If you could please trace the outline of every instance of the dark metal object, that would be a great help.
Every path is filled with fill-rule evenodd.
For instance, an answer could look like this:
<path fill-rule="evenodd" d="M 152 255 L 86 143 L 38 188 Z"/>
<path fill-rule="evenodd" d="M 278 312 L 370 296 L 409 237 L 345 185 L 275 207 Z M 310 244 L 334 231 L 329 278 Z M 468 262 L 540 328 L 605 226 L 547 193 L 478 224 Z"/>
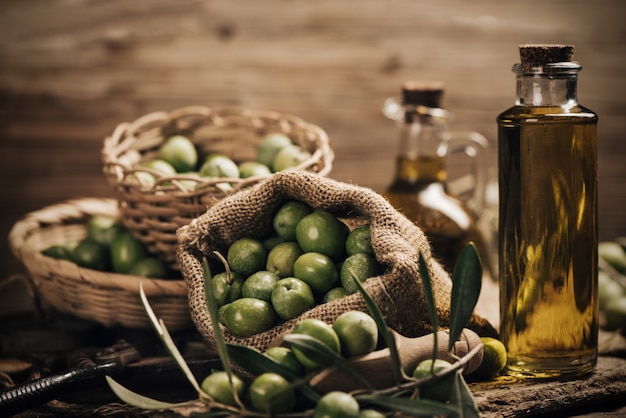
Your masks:
<path fill-rule="evenodd" d="M 140 360 L 141 356 L 136 349 L 124 341 L 120 341 L 113 346 L 97 354 L 94 362 L 87 355 L 83 354 L 76 357 L 78 367 L 60 374 L 44 377 L 0 392 L 0 416 L 10 416 L 54 399 L 69 390 L 84 387 L 100 380 L 106 375 L 114 376 L 120 373 L 126 365 Z"/>
<path fill-rule="evenodd" d="M 23 411 L 20 416 L 46 416 L 49 412 L 57 416 L 58 410 L 66 407 L 73 408 L 71 413 L 63 410 L 62 415 L 80 416 L 82 408 L 93 408 L 121 401 L 109 387 L 104 376 L 108 375 L 127 388 L 143 395 L 168 402 L 179 402 L 197 398 L 197 394 L 180 368 L 169 354 L 153 330 L 128 329 L 120 327 L 106 328 L 77 318 L 55 315 L 45 319 L 22 315 L 0 318 L 0 359 L 15 359 L 30 363 L 31 367 L 24 373 L 6 372 L 18 385 L 5 389 L 0 385 L 0 418 Z M 196 378 L 199 382 L 215 369 L 222 369 L 221 360 L 194 329 L 171 334 Z M 132 361 L 125 357 L 117 358 L 124 355 L 122 341 L 140 353 L 139 361 Z M 60 402 L 54 404 L 44 405 L 53 399 Z M 45 378 L 32 381 L 33 375 Z"/>

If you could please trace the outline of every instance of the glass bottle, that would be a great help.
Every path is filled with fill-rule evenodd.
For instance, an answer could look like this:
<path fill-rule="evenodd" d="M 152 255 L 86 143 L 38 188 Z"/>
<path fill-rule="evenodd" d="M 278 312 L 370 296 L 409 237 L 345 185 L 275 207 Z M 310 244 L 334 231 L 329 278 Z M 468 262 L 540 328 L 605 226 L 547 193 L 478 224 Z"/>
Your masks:
<path fill-rule="evenodd" d="M 598 311 L 597 290 L 597 115 L 577 103 L 577 78 L 581 65 L 570 61 L 574 47 L 558 45 L 521 45 L 520 49 L 521 63 L 512 66 L 516 77 L 516 104 L 498 116 L 499 225 L 500 333 L 508 353 L 508 373 L 517 377 L 548 378 L 586 374 L 594 369 L 597 357 Z"/>
<path fill-rule="evenodd" d="M 484 166 L 480 160 L 483 150 L 487 145 L 487 140 L 480 134 L 473 132 L 452 132 L 447 129 L 447 123 L 452 114 L 440 106 L 445 86 L 438 82 L 420 82 L 410 81 L 403 86 L 401 103 L 392 98 L 385 102 L 383 113 L 398 122 L 400 134 L 399 151 L 397 155 L 393 182 L 382 192 L 392 205 L 420 227 L 430 241 L 433 255 L 449 273 L 453 271 L 460 253 L 470 241 L 474 242 L 480 255 L 485 272 L 491 272 L 488 252 L 482 233 L 477 225 L 477 219 L 483 206 L 485 177 Z M 456 196 L 451 195 L 448 189 L 446 163 L 449 153 L 462 151 L 472 158 L 472 168 L 473 186 L 470 190 L 470 196 L 465 202 Z"/>

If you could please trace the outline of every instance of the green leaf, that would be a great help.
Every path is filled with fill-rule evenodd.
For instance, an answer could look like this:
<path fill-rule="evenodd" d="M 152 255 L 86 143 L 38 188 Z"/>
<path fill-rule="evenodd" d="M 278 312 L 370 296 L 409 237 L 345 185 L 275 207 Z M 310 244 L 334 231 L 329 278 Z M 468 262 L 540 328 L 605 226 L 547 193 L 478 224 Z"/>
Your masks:
<path fill-rule="evenodd" d="M 139 286 L 140 294 L 140 298 L 142 302 L 144 309 L 153 328 L 160 337 L 163 333 L 163 331 L 159 321 L 151 307 L 148 300 L 144 290 L 142 281 L 140 281 Z"/>
<path fill-rule="evenodd" d="M 395 412 L 400 412 L 409 416 L 420 417 L 446 416 L 450 417 L 459 415 L 459 410 L 455 406 L 425 399 L 417 399 L 405 397 L 397 397 L 383 396 L 372 394 L 358 394 L 354 397 L 360 401 L 367 403 L 374 404 Z"/>
<path fill-rule="evenodd" d="M 180 352 L 176 346 L 163 321 L 160 320 L 164 332 L 162 338 L 168 350 L 189 381 L 197 392 L 201 390 L 199 385 L 193 373 Z"/>
<path fill-rule="evenodd" d="M 457 370 L 455 378 L 455 382 L 450 401 L 451 404 L 456 406 L 460 411 L 460 416 L 463 418 L 479 418 L 480 414 L 479 413 L 478 408 L 472 393 L 463 376 L 460 370 Z"/>
<path fill-rule="evenodd" d="M 479 256 L 474 243 L 470 242 L 463 250 L 460 255 L 454 270 L 452 278 L 453 284 L 451 299 L 450 316 L 450 337 L 448 350 L 451 351 L 470 319 L 478 300 L 480 294 L 482 282 L 482 268 Z"/>
<path fill-rule="evenodd" d="M 370 383 L 359 373 L 358 373 L 346 359 L 338 353 L 334 351 L 323 342 L 317 338 L 304 334 L 288 334 L 284 336 L 283 344 L 291 348 L 296 348 L 313 361 L 330 367 L 331 365 L 360 381 L 366 387 L 371 389 Z"/>
<path fill-rule="evenodd" d="M 226 344 L 231 360 L 240 367 L 255 376 L 268 372 L 280 374 L 290 382 L 294 383 L 298 390 L 311 400 L 316 402 L 320 399 L 320 395 L 307 384 L 309 378 L 299 376 L 292 371 L 256 349 L 247 346 L 236 344 Z"/>
<path fill-rule="evenodd" d="M 433 330 L 434 341 L 433 346 L 433 360 L 436 358 L 437 354 L 438 340 L 437 334 L 438 330 L 438 318 L 435 297 L 432 288 L 432 284 L 429 270 L 426 261 L 422 252 L 420 250 L 419 255 L 419 271 L 424 290 L 425 297 L 427 302 L 430 319 Z"/>
<path fill-rule="evenodd" d="M 403 380 L 404 371 L 401 364 L 397 348 L 394 334 L 390 330 L 387 325 L 383 315 L 376 303 L 365 289 L 360 281 L 354 278 L 354 280 L 358 288 L 364 299 L 370 313 L 377 325 L 380 334 L 384 342 L 390 351 L 392 367 L 392 371 L 395 381 L 399 383 Z"/>
<path fill-rule="evenodd" d="M 218 354 L 222 362 L 223 367 L 225 372 L 232 373 L 232 369 L 227 349 L 219 321 L 218 305 L 213 293 L 211 292 L 206 292 L 206 298 L 214 335 L 214 340 Z M 207 258 L 204 256 L 202 265 L 205 283 L 211 281 L 212 275 L 210 267 Z M 226 262 L 219 253 L 215 252 L 216 255 L 221 258 L 224 263 Z"/>
<path fill-rule="evenodd" d="M 201 391 L 200 387 L 191 370 L 185 361 L 184 358 L 176 346 L 163 321 L 157 318 L 149 303 L 141 282 L 140 283 L 140 296 L 145 310 L 154 328 L 169 352 L 194 388 L 197 392 Z"/>
<path fill-rule="evenodd" d="M 291 371 L 257 349 L 248 346 L 237 344 L 228 344 L 227 342 L 226 346 L 228 350 L 231 360 L 240 367 L 254 375 L 259 375 L 266 372 L 278 373 L 290 381 L 299 377 Z"/>
<path fill-rule="evenodd" d="M 214 341 L 217 351 L 222 363 L 223 370 L 231 377 L 234 373 L 231 366 L 231 362 L 228 351 L 219 322 L 218 305 L 213 293 L 207 290 L 206 295 L 207 305 L 210 315 L 214 336 Z M 202 263 L 204 279 L 205 283 L 209 282 L 212 278 L 212 274 L 207 257 L 203 257 L 203 261 Z M 221 260 L 225 267 L 229 275 L 230 271 L 226 259 L 218 252 L 214 250 L 214 254 Z M 230 379 L 232 393 L 235 399 L 241 406 L 242 404 L 236 390 Z"/>
<path fill-rule="evenodd" d="M 170 403 L 157 400 L 141 395 L 128 389 L 114 380 L 114 379 L 109 376 L 105 376 L 108 384 L 112 391 L 123 401 L 128 404 L 139 408 L 153 410 L 168 409 L 186 404 L 188 402 L 176 403 Z"/>

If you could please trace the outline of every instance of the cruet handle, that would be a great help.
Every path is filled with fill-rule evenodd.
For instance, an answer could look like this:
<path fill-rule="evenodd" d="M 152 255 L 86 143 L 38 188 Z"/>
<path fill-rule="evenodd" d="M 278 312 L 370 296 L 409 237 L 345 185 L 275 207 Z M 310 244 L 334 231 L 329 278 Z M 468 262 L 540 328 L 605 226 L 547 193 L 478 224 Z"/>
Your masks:
<path fill-rule="evenodd" d="M 487 179 L 486 166 L 484 159 L 484 155 L 488 145 L 487 139 L 479 133 L 470 131 L 444 131 L 444 137 L 448 144 L 448 155 L 455 153 L 463 153 L 470 159 L 470 174 L 456 181 L 457 185 L 454 189 L 454 194 L 463 201 L 478 219 L 482 215 L 485 203 L 485 195 Z"/>

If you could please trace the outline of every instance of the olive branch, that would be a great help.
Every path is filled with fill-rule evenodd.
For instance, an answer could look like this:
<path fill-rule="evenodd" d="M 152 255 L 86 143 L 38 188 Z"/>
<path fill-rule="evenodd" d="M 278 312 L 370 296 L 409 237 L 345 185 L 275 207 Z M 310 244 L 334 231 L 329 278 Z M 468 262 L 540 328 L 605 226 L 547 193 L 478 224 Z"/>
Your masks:
<path fill-rule="evenodd" d="M 314 337 L 293 334 L 285 336 L 284 344 L 298 349 L 325 364 L 330 364 L 363 383 L 363 388 L 351 393 L 360 404 L 376 406 L 386 411 L 397 412 L 410 416 L 451 416 L 465 418 L 479 417 L 478 409 L 472 393 L 464 379 L 461 370 L 483 347 L 479 345 L 460 359 L 452 353 L 454 345 L 469 321 L 479 297 L 482 279 L 482 267 L 475 245 L 470 242 L 462 252 L 453 272 L 450 308 L 450 340 L 447 353 L 456 361 L 447 368 L 438 372 L 432 370 L 428 377 L 417 379 L 406 375 L 401 365 L 394 337 L 379 308 L 358 279 L 354 278 L 370 313 L 376 322 L 384 342 L 391 354 L 392 371 L 397 385 L 383 389 L 373 389 L 364 377 L 354 370 L 347 360 Z M 110 377 L 106 378 L 111 389 L 118 397 L 129 405 L 144 409 L 173 410 L 188 407 L 198 407 L 198 400 L 209 411 L 204 411 L 206 416 L 235 416 L 266 417 L 270 415 L 248 409 L 238 396 L 231 378 L 230 385 L 238 406 L 225 405 L 214 400 L 202 390 L 182 355 L 176 346 L 163 321 L 155 316 L 140 282 L 141 301 L 153 327 L 167 349 L 198 394 L 198 399 L 175 403 L 164 402 L 147 397 L 127 389 Z M 269 372 L 279 373 L 291 383 L 291 387 L 315 404 L 321 396 L 307 384 L 312 375 L 302 377 L 298 376 L 257 349 L 241 345 L 225 343 L 218 319 L 218 305 L 211 292 L 207 292 L 207 302 L 215 335 L 215 342 L 223 369 L 232 377 L 234 364 L 253 375 Z M 420 277 L 424 290 L 434 337 L 434 347 L 437 348 L 438 317 L 428 264 L 421 251 L 418 255 Z M 454 383 L 449 403 L 444 403 L 419 397 L 420 388 L 454 374 Z M 303 411 L 273 415 L 284 418 L 297 418 L 313 416 L 313 409 Z M 206 256 L 202 264 L 205 281 L 209 281 L 212 276 Z M 226 263 L 224 257 L 215 252 L 222 262 Z M 437 350 L 433 348 L 433 361 L 437 355 Z"/>

